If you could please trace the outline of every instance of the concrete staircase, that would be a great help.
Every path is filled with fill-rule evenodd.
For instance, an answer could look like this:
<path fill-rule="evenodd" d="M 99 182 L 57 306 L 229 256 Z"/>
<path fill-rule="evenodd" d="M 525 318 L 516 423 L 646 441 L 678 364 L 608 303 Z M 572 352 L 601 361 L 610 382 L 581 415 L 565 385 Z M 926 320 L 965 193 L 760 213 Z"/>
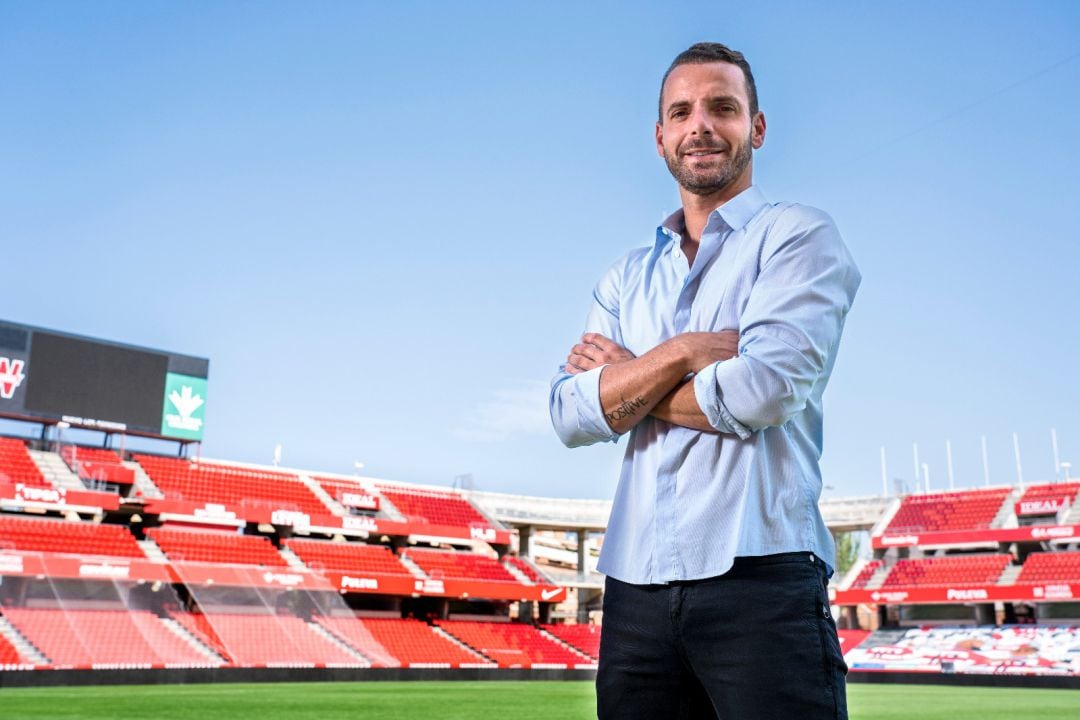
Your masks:
<path fill-rule="evenodd" d="M 865 587 L 866 590 L 875 590 L 880 588 L 884 583 L 892 569 L 893 568 L 884 565 L 877 569 L 868 581 Z"/>
<path fill-rule="evenodd" d="M 207 646 L 178 622 L 172 618 L 164 617 L 160 617 L 159 619 L 167 629 L 178 637 L 200 654 L 206 658 L 209 665 L 216 666 L 224 665 L 227 661 L 212 649 Z"/>
<path fill-rule="evenodd" d="M 283 557 L 290 568 L 294 570 L 303 571 L 308 571 L 309 567 L 289 548 L 284 546 L 277 549 L 279 554 Z"/>
<path fill-rule="evenodd" d="M 127 468 L 131 469 L 134 473 L 134 483 L 132 495 L 137 495 L 149 499 L 164 499 L 164 493 L 159 489 L 141 466 L 137 463 L 133 461 L 126 461 L 121 464 Z"/>
<path fill-rule="evenodd" d="M 1010 585 L 1014 585 L 1017 578 L 1022 569 L 1022 566 L 1009 564 L 1005 569 L 995 584 L 999 586 Z"/>
<path fill-rule="evenodd" d="M 0 617 L 0 634 L 8 640 L 16 649 L 20 655 L 31 663 L 37 665 L 47 665 L 50 661 L 4 617 Z"/>
<path fill-rule="evenodd" d="M 308 621 L 307 625 L 314 632 L 333 644 L 343 652 L 356 659 L 357 664 L 366 667 L 371 667 L 371 660 L 344 642 L 321 625 L 312 621 Z"/>
<path fill-rule="evenodd" d="M 297 476 L 303 484 L 326 505 L 334 516 L 343 517 L 349 514 L 347 509 L 327 492 L 315 479 L 305 474 L 301 473 Z"/>
<path fill-rule="evenodd" d="M 57 489 L 76 490 L 87 490 L 85 486 L 75 473 L 73 473 L 61 457 L 56 453 L 37 450 L 28 450 L 31 457 L 46 480 Z"/>
<path fill-rule="evenodd" d="M 398 559 L 416 578 L 425 579 L 429 577 L 412 559 L 404 555 L 397 555 Z"/>
<path fill-rule="evenodd" d="M 1015 505 L 1021 494 L 1018 490 L 1013 490 L 1005 499 L 990 524 L 990 528 L 1013 528 L 1018 527 L 1019 523 L 1015 513 Z"/>
<path fill-rule="evenodd" d="M 522 585 L 534 585 L 534 581 L 516 567 L 509 563 L 503 562 L 502 564 L 505 569 L 519 581 Z"/>
<path fill-rule="evenodd" d="M 167 564 L 169 561 L 167 557 L 156 543 L 150 539 L 137 540 L 137 543 L 143 551 L 149 561 L 153 563 L 162 564 Z"/>
<path fill-rule="evenodd" d="M 1078 493 L 1071 506 L 1065 513 L 1060 524 L 1067 525 L 1080 524 L 1080 493 Z"/>

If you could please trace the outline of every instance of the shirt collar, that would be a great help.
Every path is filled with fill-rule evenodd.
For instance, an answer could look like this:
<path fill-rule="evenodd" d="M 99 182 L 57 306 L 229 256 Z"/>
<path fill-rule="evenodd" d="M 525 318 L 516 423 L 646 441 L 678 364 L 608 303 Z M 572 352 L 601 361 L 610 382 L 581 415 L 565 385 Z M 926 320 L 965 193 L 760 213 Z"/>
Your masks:
<path fill-rule="evenodd" d="M 746 226 L 750 221 L 768 202 L 764 194 L 756 185 L 752 185 L 713 211 L 710 216 L 707 231 L 715 231 L 715 219 L 718 218 L 732 230 L 739 230 Z M 658 248 L 676 236 L 681 236 L 684 232 L 684 211 L 680 208 L 665 219 L 657 229 L 656 241 Z"/>

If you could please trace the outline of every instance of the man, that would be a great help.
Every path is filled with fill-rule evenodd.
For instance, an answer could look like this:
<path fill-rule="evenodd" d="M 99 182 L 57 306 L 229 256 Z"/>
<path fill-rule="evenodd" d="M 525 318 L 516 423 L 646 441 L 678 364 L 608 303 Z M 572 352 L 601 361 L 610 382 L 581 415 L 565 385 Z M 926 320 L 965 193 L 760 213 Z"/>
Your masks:
<path fill-rule="evenodd" d="M 751 70 L 742 54 L 715 43 L 699 43 L 676 57 L 662 81 L 655 147 L 678 183 L 683 207 L 657 228 L 655 244 L 634 250 L 611 267 L 596 286 L 584 336 L 572 349 L 551 387 L 550 410 L 557 434 L 570 448 L 630 435 L 598 569 L 607 575 L 597 692 L 599 718 L 719 718 L 726 720 L 846 718 L 845 673 L 826 590 L 835 548 L 816 505 L 821 491 L 822 397 L 860 276 L 831 219 L 819 210 L 791 203 L 769 203 L 752 181 L 753 151 L 763 146 L 766 128 Z"/>

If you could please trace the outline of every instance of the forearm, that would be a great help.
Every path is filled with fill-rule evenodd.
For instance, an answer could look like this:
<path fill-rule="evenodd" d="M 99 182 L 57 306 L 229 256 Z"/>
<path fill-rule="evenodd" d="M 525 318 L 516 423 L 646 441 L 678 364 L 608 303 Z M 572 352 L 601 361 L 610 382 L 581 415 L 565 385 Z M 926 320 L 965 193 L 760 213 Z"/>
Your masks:
<path fill-rule="evenodd" d="M 649 414 L 654 417 L 679 426 L 695 430 L 712 433 L 718 432 L 710 423 L 708 419 L 701 409 L 695 394 L 693 379 L 682 382 L 656 404 Z"/>
<path fill-rule="evenodd" d="M 634 359 L 604 367 L 600 379 L 600 400 L 605 418 L 613 431 L 620 434 L 628 431 L 648 415 L 687 375 L 686 358 L 678 351 L 673 343 L 667 342 Z"/>

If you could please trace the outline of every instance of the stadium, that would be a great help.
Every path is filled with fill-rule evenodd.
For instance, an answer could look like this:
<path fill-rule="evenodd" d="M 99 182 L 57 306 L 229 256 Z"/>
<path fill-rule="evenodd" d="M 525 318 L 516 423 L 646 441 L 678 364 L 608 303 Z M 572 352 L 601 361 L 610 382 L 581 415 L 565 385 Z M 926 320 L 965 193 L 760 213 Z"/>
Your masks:
<path fill-rule="evenodd" d="M 594 567 L 611 503 L 484 492 L 199 457 L 209 380 L 209 360 L 5 322 L 0 323 L 0 416 L 23 431 L 0 439 L 0 687 L 369 680 L 528 680 L 589 681 L 595 671 L 602 628 L 602 579 Z M 874 557 L 858 559 L 829 588 L 852 684 L 894 682 L 1057 688 L 1080 688 L 1080 482 L 1067 481 L 1014 487 L 827 500 L 820 507 L 833 533 L 868 533 Z"/>
<path fill-rule="evenodd" d="M 1080 133 L 1080 4 L 1064 1 L 965 3 L 646 2 L 590 3 L 163 2 L 8 0 L 0 5 L 0 298 L 0 719 L 569 720 L 658 716 L 677 701 L 728 720 L 789 720 L 781 702 L 855 720 L 1074 720 L 1080 717 L 1080 497 L 1075 326 Z M 671 60 L 701 41 L 727 44 L 754 67 L 674 69 Z M 664 368 L 641 363 L 617 406 L 606 402 L 622 373 L 599 367 L 638 359 L 675 339 Z M 631 656 L 670 621 L 678 642 L 661 644 L 662 670 Z M 771 567 L 768 583 L 742 584 L 739 567 Z"/>

